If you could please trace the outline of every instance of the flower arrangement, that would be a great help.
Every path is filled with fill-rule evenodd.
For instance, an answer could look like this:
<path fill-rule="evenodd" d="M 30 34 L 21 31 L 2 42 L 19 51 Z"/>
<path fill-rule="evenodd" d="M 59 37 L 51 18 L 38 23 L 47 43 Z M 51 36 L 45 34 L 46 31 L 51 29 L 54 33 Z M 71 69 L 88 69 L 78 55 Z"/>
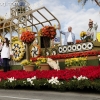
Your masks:
<path fill-rule="evenodd" d="M 65 64 L 67 67 L 74 66 L 86 66 L 87 58 L 88 57 L 81 57 L 77 58 L 73 58 L 67 59 L 65 60 Z"/>
<path fill-rule="evenodd" d="M 42 57 L 40 57 L 36 59 L 38 60 L 36 61 L 40 61 L 42 63 L 46 63 L 47 61 L 47 59 Z"/>
<path fill-rule="evenodd" d="M 47 58 L 40 57 L 36 59 L 38 60 L 34 63 L 38 70 L 40 68 L 40 64 L 47 63 Z"/>
<path fill-rule="evenodd" d="M 34 33 L 30 31 L 27 31 L 23 32 L 21 36 L 21 40 L 25 43 L 30 43 L 34 41 L 35 37 Z"/>
<path fill-rule="evenodd" d="M 49 37 L 50 39 L 54 39 L 56 35 L 56 29 L 52 26 L 45 26 L 40 30 L 40 34 L 45 37 Z"/>
<path fill-rule="evenodd" d="M 20 66 L 24 66 L 33 64 L 32 61 L 30 61 L 26 59 L 22 60 L 20 64 L 22 65 Z"/>
<path fill-rule="evenodd" d="M 84 31 L 83 30 L 80 34 L 81 39 L 84 39 L 86 35 L 86 32 Z"/>

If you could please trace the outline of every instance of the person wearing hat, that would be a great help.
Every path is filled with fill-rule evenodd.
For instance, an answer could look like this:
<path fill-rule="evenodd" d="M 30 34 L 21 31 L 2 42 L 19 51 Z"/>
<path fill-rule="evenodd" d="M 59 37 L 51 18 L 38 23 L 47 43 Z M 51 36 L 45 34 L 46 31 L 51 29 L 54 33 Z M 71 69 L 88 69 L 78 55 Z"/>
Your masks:
<path fill-rule="evenodd" d="M 90 18 L 89 21 L 89 25 L 88 23 L 89 27 L 87 31 L 86 38 L 85 37 L 86 42 L 92 41 L 96 41 L 97 40 L 96 35 L 96 33 L 98 25 L 93 23 L 93 22 Z"/>

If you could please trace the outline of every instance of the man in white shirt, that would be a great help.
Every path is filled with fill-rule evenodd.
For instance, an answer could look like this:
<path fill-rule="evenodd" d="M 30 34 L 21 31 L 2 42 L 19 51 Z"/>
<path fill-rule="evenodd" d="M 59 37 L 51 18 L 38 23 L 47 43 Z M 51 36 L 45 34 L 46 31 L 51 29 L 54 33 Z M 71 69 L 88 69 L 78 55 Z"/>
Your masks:
<path fill-rule="evenodd" d="M 94 41 L 97 40 L 96 36 L 96 32 L 98 27 L 97 23 L 96 25 L 95 23 L 93 27 L 93 22 L 90 18 L 89 21 L 89 25 L 88 23 L 89 27 L 87 31 L 86 38 L 85 37 L 86 42 L 90 41 Z"/>
<path fill-rule="evenodd" d="M 70 25 L 68 28 L 68 32 L 64 32 L 60 30 L 60 28 L 59 26 L 58 28 L 60 31 L 60 33 L 65 35 L 64 44 L 65 45 L 71 45 L 75 44 L 75 36 L 73 32 L 72 34 L 72 27 Z"/>

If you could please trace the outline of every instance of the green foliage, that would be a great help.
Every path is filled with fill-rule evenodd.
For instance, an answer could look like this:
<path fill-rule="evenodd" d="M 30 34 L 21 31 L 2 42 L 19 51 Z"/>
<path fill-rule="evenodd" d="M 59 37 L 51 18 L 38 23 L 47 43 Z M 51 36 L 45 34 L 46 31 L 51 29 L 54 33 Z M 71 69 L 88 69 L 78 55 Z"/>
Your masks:
<path fill-rule="evenodd" d="M 67 91 L 72 90 L 70 91 L 77 90 L 86 90 L 84 89 L 88 90 L 91 90 L 100 92 L 100 79 L 94 80 L 87 80 L 89 79 L 79 80 L 75 79 L 67 81 L 61 80 L 60 79 L 58 84 L 53 83 L 53 84 L 48 82 L 48 80 L 46 79 L 35 79 L 30 82 L 31 81 L 27 81 L 27 79 L 22 79 L 24 80 L 13 80 L 12 82 L 8 80 L 4 80 L 0 81 L 0 88 L 9 89 L 13 89 L 19 87 L 26 89 L 34 89 L 32 90 L 36 89 L 39 90 L 44 89 L 48 89 L 48 90 L 50 89 L 60 91 Z"/>

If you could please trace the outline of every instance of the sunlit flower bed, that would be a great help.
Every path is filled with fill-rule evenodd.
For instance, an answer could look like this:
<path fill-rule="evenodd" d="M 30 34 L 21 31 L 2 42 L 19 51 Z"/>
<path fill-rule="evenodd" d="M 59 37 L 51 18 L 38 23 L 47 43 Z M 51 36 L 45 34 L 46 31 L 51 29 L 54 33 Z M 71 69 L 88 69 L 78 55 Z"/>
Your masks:
<path fill-rule="evenodd" d="M 74 70 L 74 69 L 67 70 L 69 69 L 64 70 L 60 70 L 58 71 L 54 70 L 46 71 L 40 71 L 38 70 L 30 72 L 26 72 L 22 70 L 18 71 L 13 71 L 5 72 L 7 73 L 1 71 L 0 74 L 0 88 L 13 88 L 17 89 L 15 88 L 32 89 L 48 89 L 48 90 L 50 89 L 62 91 L 75 90 L 79 90 L 90 89 L 95 90 L 100 92 L 100 66 L 96 67 L 97 66 L 91 66 L 89 67 L 83 67 L 79 69 Z"/>

